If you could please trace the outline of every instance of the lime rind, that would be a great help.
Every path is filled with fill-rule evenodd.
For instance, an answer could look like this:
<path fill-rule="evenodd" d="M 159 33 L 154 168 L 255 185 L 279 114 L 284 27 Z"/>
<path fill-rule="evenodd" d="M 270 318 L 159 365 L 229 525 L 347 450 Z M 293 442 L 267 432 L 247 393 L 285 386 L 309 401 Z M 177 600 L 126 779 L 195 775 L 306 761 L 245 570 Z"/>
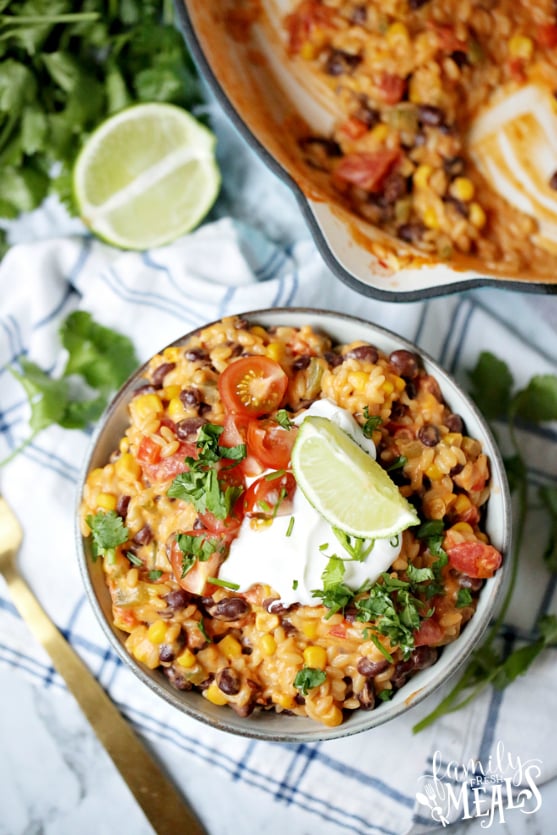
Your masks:
<path fill-rule="evenodd" d="M 380 539 L 393 537 L 409 527 L 418 524 L 420 520 L 414 508 L 401 493 L 386 471 L 346 433 L 327 418 L 310 416 L 302 422 L 292 453 L 292 466 L 298 485 L 311 505 L 331 525 L 353 536 L 368 539 Z"/>

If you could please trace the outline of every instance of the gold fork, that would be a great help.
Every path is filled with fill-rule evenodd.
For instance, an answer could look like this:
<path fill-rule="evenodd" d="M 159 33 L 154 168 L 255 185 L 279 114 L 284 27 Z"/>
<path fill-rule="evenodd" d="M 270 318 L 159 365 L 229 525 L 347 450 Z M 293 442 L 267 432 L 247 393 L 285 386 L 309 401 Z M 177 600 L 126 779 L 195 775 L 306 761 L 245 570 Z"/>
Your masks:
<path fill-rule="evenodd" d="M 4 499 L 0 495 L 0 573 L 4 576 L 13 600 L 21 615 L 50 656 L 54 666 L 64 680 L 152 826 L 158 835 L 173 835 L 180 831 L 187 835 L 204 835 L 205 831 L 192 810 L 151 755 L 103 689 L 45 612 L 17 569 L 16 560 L 23 538 L 22 530 L 19 521 Z"/>

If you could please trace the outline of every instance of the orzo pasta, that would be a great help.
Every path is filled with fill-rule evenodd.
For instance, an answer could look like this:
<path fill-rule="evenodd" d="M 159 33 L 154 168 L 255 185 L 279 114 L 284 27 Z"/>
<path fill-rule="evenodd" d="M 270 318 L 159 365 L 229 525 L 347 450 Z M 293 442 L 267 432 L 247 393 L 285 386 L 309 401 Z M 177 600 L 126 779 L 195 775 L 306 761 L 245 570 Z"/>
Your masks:
<path fill-rule="evenodd" d="M 549 141 L 541 183 L 536 183 L 540 202 L 530 207 L 524 180 L 533 175 L 527 136 L 524 148 L 510 166 L 510 185 L 504 192 L 492 187 L 483 167 L 475 164 L 474 150 L 468 140 L 475 118 L 493 104 L 521 89 L 531 89 L 532 109 L 536 109 L 536 88 L 543 88 L 554 111 L 557 88 L 557 21 L 555 4 L 546 0 L 491 0 L 487 3 L 465 0 L 303 0 L 294 3 L 284 20 L 289 52 L 309 78 L 316 79 L 329 90 L 335 102 L 336 124 L 331 136 L 306 136 L 301 142 L 305 157 L 314 168 L 329 172 L 334 187 L 352 209 L 380 228 L 429 257 L 463 266 L 481 263 L 493 273 L 554 275 L 556 266 L 555 232 L 546 240 L 539 223 L 550 218 L 555 228 L 557 173 L 557 159 Z M 536 132 L 527 125 L 533 144 Z"/>
<path fill-rule="evenodd" d="M 490 543 L 483 527 L 484 507 L 489 495 L 489 464 L 479 441 L 468 436 L 461 417 L 450 410 L 435 379 L 424 368 L 418 355 L 399 349 L 387 356 L 375 346 L 361 341 L 340 345 L 308 326 L 263 326 L 232 316 L 192 334 L 184 344 L 170 346 L 151 360 L 143 383 L 129 402 L 129 426 L 108 462 L 88 473 L 81 509 L 83 535 L 92 538 L 92 555 L 102 556 L 105 579 L 111 595 L 114 625 L 128 634 L 125 647 L 136 660 L 150 669 L 158 668 L 178 690 L 199 689 L 211 703 L 231 706 L 240 716 L 267 709 L 307 716 L 330 727 L 340 724 L 349 711 L 377 708 L 419 670 L 434 664 L 443 645 L 455 640 L 475 611 L 479 590 L 501 565 L 501 555 Z M 325 407 L 353 427 L 361 447 L 376 451 L 377 459 L 420 518 L 389 542 L 361 540 L 325 526 L 318 539 L 304 539 L 306 518 L 296 511 L 299 492 L 290 463 L 291 450 L 306 414 Z M 288 557 L 288 544 L 304 542 L 307 552 Z M 253 552 L 249 570 L 243 567 L 244 548 Z"/>

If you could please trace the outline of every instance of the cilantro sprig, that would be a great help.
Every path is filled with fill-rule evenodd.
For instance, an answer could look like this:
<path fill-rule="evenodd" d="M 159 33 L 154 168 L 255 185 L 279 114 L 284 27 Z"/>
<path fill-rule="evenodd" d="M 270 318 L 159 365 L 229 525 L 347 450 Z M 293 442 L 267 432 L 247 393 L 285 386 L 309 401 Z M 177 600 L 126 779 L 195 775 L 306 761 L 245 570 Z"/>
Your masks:
<path fill-rule="evenodd" d="M 29 425 L 31 432 L 27 439 L 0 463 L 0 467 L 7 463 L 32 442 L 41 431 L 55 424 L 68 429 L 82 429 L 101 415 L 111 393 L 118 388 L 139 364 L 133 345 L 126 336 L 94 321 L 90 313 L 83 311 L 73 311 L 63 322 L 59 330 L 61 344 L 68 354 L 61 376 L 54 377 L 24 356 L 18 358 L 19 369 L 11 366 L 7 369 L 21 383 L 29 402 L 31 410 Z"/>
<path fill-rule="evenodd" d="M 224 551 L 224 545 L 223 540 L 219 537 L 213 537 L 209 536 L 205 533 L 197 535 L 179 533 L 176 538 L 177 543 L 183 555 L 181 576 L 184 577 L 196 562 L 206 562 L 214 553 Z"/>
<path fill-rule="evenodd" d="M 191 503 L 199 513 L 212 512 L 219 520 L 224 520 L 231 515 L 234 504 L 242 492 L 242 487 L 227 483 L 219 477 L 224 461 L 240 462 L 246 455 L 246 446 L 242 444 L 230 448 L 219 445 L 219 439 L 224 427 L 214 424 L 206 424 L 200 430 L 197 441 L 198 458 L 189 456 L 184 459 L 188 469 L 176 476 L 167 491 L 168 497 L 181 499 Z"/>
<path fill-rule="evenodd" d="M 296 675 L 293 682 L 294 685 L 303 696 L 307 696 L 309 691 L 319 686 L 324 683 L 327 677 L 326 672 L 318 668 L 304 667 Z"/>
<path fill-rule="evenodd" d="M 515 391 L 513 376 L 506 363 L 489 352 L 482 352 L 470 374 L 471 394 L 487 420 L 507 426 L 512 452 L 504 461 L 511 490 L 515 494 L 517 509 L 514 543 L 510 559 L 510 579 L 501 608 L 484 641 L 473 654 L 462 675 L 447 695 L 432 712 L 414 726 L 414 732 L 418 732 L 446 714 L 454 712 L 466 706 L 490 684 L 497 689 L 502 690 L 527 671 L 543 650 L 557 642 L 557 616 L 543 614 L 536 626 L 537 637 L 507 655 L 504 642 L 499 642 L 504 622 L 515 591 L 519 564 L 519 557 L 524 541 L 525 528 L 530 505 L 528 493 L 528 471 L 517 433 L 518 424 L 537 424 L 557 419 L 557 376 L 549 374 L 533 376 L 525 387 Z M 557 487 L 544 486 L 538 489 L 540 507 L 546 510 L 549 523 L 547 544 L 543 555 L 547 568 L 554 573 L 557 569 Z"/>
<path fill-rule="evenodd" d="M 107 512 L 103 511 L 99 511 L 94 515 L 88 515 L 85 520 L 91 531 L 92 545 L 92 557 L 94 561 L 99 557 L 103 557 L 110 563 L 114 563 L 116 558 L 116 548 L 120 545 L 124 544 L 129 539 L 129 531 L 124 525 L 121 517 L 113 510 Z"/>

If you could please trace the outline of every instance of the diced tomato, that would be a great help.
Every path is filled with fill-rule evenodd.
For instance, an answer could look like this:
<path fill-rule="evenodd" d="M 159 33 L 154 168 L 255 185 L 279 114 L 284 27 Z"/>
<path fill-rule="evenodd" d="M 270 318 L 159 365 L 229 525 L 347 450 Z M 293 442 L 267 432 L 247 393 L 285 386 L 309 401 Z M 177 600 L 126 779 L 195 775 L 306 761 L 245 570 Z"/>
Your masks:
<path fill-rule="evenodd" d="M 414 642 L 416 647 L 424 645 L 427 646 L 434 646 L 440 643 L 444 637 L 444 628 L 433 618 L 429 618 L 421 622 L 419 627 L 414 633 Z"/>
<path fill-rule="evenodd" d="M 161 456 L 161 446 L 157 443 L 149 436 L 145 436 L 142 440 L 138 449 L 137 456 L 137 460 L 142 464 L 150 464 L 148 465 L 156 464 L 159 460 Z"/>
<path fill-rule="evenodd" d="M 224 425 L 224 430 L 219 439 L 220 446 L 227 447 L 231 447 L 243 444 L 247 444 L 247 434 L 248 426 L 250 422 L 249 418 L 234 414 L 227 414 Z M 263 463 L 253 455 L 249 449 L 247 455 L 234 469 L 246 477 L 255 477 L 261 474 L 264 469 Z"/>
<path fill-rule="evenodd" d="M 382 99 L 386 104 L 391 105 L 399 103 L 403 97 L 406 89 L 406 79 L 394 74 L 383 72 L 376 81 L 377 86 Z"/>
<path fill-rule="evenodd" d="M 554 48 L 557 44 L 557 25 L 553 24 L 542 24 L 537 27 L 536 35 L 536 39 L 539 45 L 546 48 Z"/>
<path fill-rule="evenodd" d="M 286 469 L 290 462 L 291 453 L 297 433 L 297 426 L 286 429 L 279 425 L 275 420 L 269 419 L 250 421 L 247 432 L 248 451 L 252 454 L 266 467 L 273 469 Z"/>
<path fill-rule="evenodd" d="M 226 551 L 221 537 L 207 532 L 203 538 L 213 541 L 218 549 L 205 561 L 196 560 L 192 567 L 182 577 L 184 554 L 175 539 L 169 551 L 169 557 L 175 579 L 183 589 L 197 595 L 206 594 L 215 587 L 208 582 L 208 578 L 218 576 L 219 569 L 225 557 Z M 188 534 L 192 536 L 200 536 L 200 531 L 189 531 Z"/>
<path fill-rule="evenodd" d="M 367 133 L 369 129 L 368 125 L 363 121 L 354 116 L 352 116 L 340 126 L 340 131 L 347 137 L 354 140 L 359 139 Z"/>
<path fill-rule="evenodd" d="M 467 43 L 459 39 L 456 35 L 454 28 L 450 26 L 443 25 L 430 21 L 428 25 L 435 33 L 437 37 L 439 48 L 442 52 L 449 54 L 456 52 L 467 52 Z"/>
<path fill-rule="evenodd" d="M 509 72 L 513 80 L 519 83 L 524 83 L 527 79 L 524 60 L 520 58 L 513 58 L 509 60 Z"/>
<path fill-rule="evenodd" d="M 180 473 L 185 471 L 187 467 L 185 460 L 186 457 L 197 457 L 197 448 L 192 444 L 183 443 L 173 455 L 155 460 L 150 462 L 146 460 L 141 462 L 143 472 L 150 482 L 162 482 L 173 478 Z"/>
<path fill-rule="evenodd" d="M 296 482 L 292 473 L 288 472 L 273 477 L 273 473 L 262 477 L 253 482 L 245 493 L 243 505 L 245 514 L 251 516 L 270 518 L 277 516 L 287 515 L 292 512 L 293 497 L 296 489 Z"/>
<path fill-rule="evenodd" d="M 219 392 L 226 411 L 231 414 L 254 418 L 273 411 L 279 407 L 285 394 L 288 384 L 288 376 L 278 362 L 260 355 L 241 358 L 232 362 L 220 375 L 218 383 Z"/>
<path fill-rule="evenodd" d="M 485 579 L 492 577 L 502 563 L 502 555 L 494 546 L 478 541 L 465 541 L 452 545 L 446 549 L 451 567 L 472 578 Z"/>
<path fill-rule="evenodd" d="M 333 626 L 329 629 L 329 635 L 342 639 L 345 639 L 347 634 L 347 628 L 345 623 L 340 623 Z"/>
<path fill-rule="evenodd" d="M 285 17 L 285 27 L 288 33 L 288 49 L 291 54 L 299 53 L 304 44 L 308 42 L 314 29 L 319 26 L 330 28 L 336 28 L 334 23 L 335 9 L 324 5 L 320 0 L 303 0 L 294 12 Z"/>
<path fill-rule="evenodd" d="M 379 190 L 381 183 L 399 159 L 401 153 L 397 150 L 382 149 L 374 152 L 366 152 L 350 154 L 344 157 L 335 168 L 334 177 L 367 191 L 373 192 Z"/>

